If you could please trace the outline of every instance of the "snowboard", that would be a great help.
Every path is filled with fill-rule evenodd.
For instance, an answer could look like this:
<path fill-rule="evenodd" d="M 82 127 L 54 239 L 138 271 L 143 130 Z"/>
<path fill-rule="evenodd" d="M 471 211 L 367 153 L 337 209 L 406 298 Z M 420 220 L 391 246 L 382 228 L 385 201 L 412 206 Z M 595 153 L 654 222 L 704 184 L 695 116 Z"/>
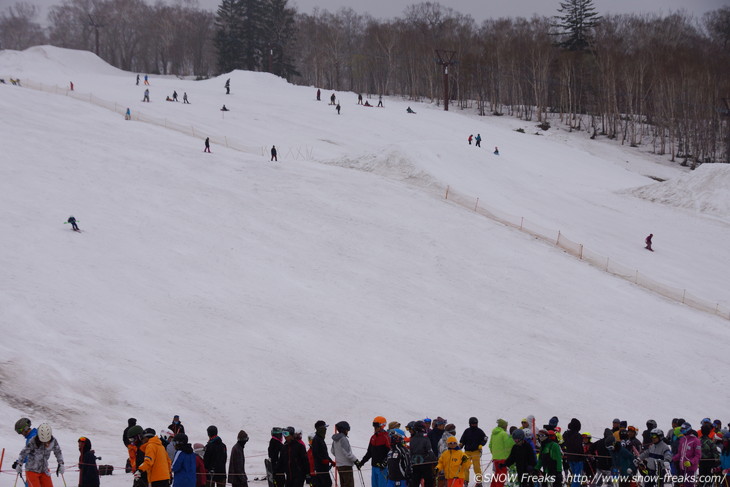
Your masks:
<path fill-rule="evenodd" d="M 268 482 L 268 487 L 275 487 L 275 479 L 273 470 L 273 466 L 270 459 L 268 458 L 267 458 L 263 461 L 265 462 L 266 474 L 266 478 Z"/>

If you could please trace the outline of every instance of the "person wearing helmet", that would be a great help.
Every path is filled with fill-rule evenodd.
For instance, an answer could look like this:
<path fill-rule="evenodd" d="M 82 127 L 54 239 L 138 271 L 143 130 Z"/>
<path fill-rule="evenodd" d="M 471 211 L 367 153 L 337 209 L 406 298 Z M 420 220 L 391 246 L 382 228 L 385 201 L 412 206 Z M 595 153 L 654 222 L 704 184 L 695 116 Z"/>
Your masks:
<path fill-rule="evenodd" d="M 412 467 L 411 462 L 411 453 L 404 443 L 405 432 L 398 427 L 389 430 L 391 449 L 388 454 L 387 459 L 387 463 L 388 487 L 405 487 L 408 485 L 418 485 L 411 482 Z"/>
<path fill-rule="evenodd" d="M 315 430 L 315 435 L 314 435 L 311 448 L 315 474 L 313 483 L 315 487 L 330 487 L 332 482 L 329 471 L 336 464 L 329 456 L 328 450 L 325 439 L 328 425 L 324 420 L 319 420 L 314 424 Z"/>
<path fill-rule="evenodd" d="M 426 424 L 422 421 L 416 421 L 414 425 L 410 443 L 410 451 L 412 467 L 412 474 L 410 484 L 416 486 L 420 485 L 422 479 L 424 482 L 424 487 L 433 487 L 434 483 L 433 468 L 437 458 L 432 449 L 431 442 L 426 431 Z"/>
<path fill-rule="evenodd" d="M 525 430 L 521 429 L 515 429 L 511 435 L 514 444 L 508 456 L 503 463 L 504 467 L 508 468 L 514 465 L 517 473 L 517 481 L 520 487 L 532 487 L 534 484 L 534 478 L 530 478 L 536 464 L 536 456 L 534 451 L 530 445 L 526 440 Z"/>
<path fill-rule="evenodd" d="M 709 480 L 712 474 L 713 469 L 719 465 L 719 452 L 714 440 L 714 429 L 712 424 L 708 417 L 708 421 L 703 422 L 700 433 L 701 455 L 698 472 L 701 479 L 700 485 L 705 486 L 710 486 L 714 483 Z"/>
<path fill-rule="evenodd" d="M 664 437 L 664 433 L 661 429 L 655 428 L 650 431 L 651 443 L 639 456 L 639 466 L 640 470 L 645 470 L 644 476 L 647 477 L 643 487 L 654 487 L 657 483 L 657 479 L 662 478 L 665 470 L 664 463 L 668 463 L 672 461 L 672 453 L 670 447 L 663 441 Z"/>
<path fill-rule="evenodd" d="M 284 483 L 284 478 L 283 474 L 279 473 L 278 464 L 283 444 L 282 428 L 278 427 L 273 427 L 271 431 L 271 436 L 267 452 L 269 457 L 264 460 L 267 474 L 268 487 L 283 487 Z"/>
<path fill-rule="evenodd" d="M 648 448 L 652 443 L 651 433 L 653 429 L 657 428 L 657 424 L 655 420 L 651 419 L 646 421 L 646 425 L 647 429 L 642 432 L 642 449 Z"/>
<path fill-rule="evenodd" d="M 52 429 L 47 423 L 43 423 L 37 428 L 37 433 L 20 452 L 17 459 L 13 464 L 13 468 L 21 475 L 24 462 L 26 469 L 26 481 L 28 487 L 52 487 L 52 481 L 48 461 L 52 452 L 55 456 L 58 464 L 56 471 L 56 475 L 63 475 L 65 468 L 61 449 L 58 443 L 52 434 Z"/>
<path fill-rule="evenodd" d="M 347 421 L 341 421 L 335 424 L 335 434 L 331 437 L 333 441 L 331 451 L 334 457 L 340 479 L 340 485 L 343 487 L 354 487 L 354 482 L 353 467 L 358 460 L 352 451 L 348 436 L 351 427 Z"/>
<path fill-rule="evenodd" d="M 692 428 L 690 424 L 685 422 L 679 428 L 679 439 L 677 451 L 673 456 L 673 461 L 677 462 L 678 474 L 684 476 L 685 480 L 682 485 L 685 487 L 694 487 L 695 484 L 693 478 L 697 472 L 701 455 L 701 443 L 696 432 Z"/>
<path fill-rule="evenodd" d="M 387 482 L 387 455 L 391 448 L 389 435 L 384 431 L 387 424 L 386 418 L 382 416 L 378 416 L 373 419 L 372 425 L 375 433 L 371 436 L 365 456 L 355 465 L 359 469 L 371 458 L 371 487 L 385 487 Z"/>
<path fill-rule="evenodd" d="M 79 451 L 80 453 L 78 466 L 79 470 L 79 480 L 78 487 L 99 487 L 100 483 L 98 467 L 97 467 L 95 451 L 91 449 L 91 441 L 86 437 L 81 436 L 78 440 Z"/>
<path fill-rule="evenodd" d="M 546 477 L 541 485 L 551 485 L 554 487 L 561 487 L 562 483 L 562 474 L 563 468 L 562 453 L 560 447 L 557 442 L 555 430 L 540 429 L 537 435 L 540 445 L 540 450 L 535 468 L 536 471 L 542 471 Z"/>
<path fill-rule="evenodd" d="M 472 416 L 469 420 L 469 426 L 462 434 L 459 443 L 464 447 L 464 452 L 470 459 L 469 465 L 473 468 L 477 485 L 480 484 L 482 475 L 481 466 L 481 457 L 483 447 L 487 444 L 488 438 L 484 431 L 479 428 L 478 423 L 478 418 Z M 469 469 L 467 466 L 464 478 L 464 486 L 468 485 L 469 481 Z"/>
<path fill-rule="evenodd" d="M 285 441 L 279 460 L 278 467 L 285 479 L 285 487 L 303 487 L 306 477 L 309 475 L 310 467 L 306 448 L 303 443 L 297 440 L 295 435 L 296 431 L 294 427 L 290 426 L 281 431 Z"/>
<path fill-rule="evenodd" d="M 437 465 L 437 469 L 440 477 L 443 476 L 445 478 L 447 487 L 458 487 L 461 485 L 466 485 L 465 479 L 470 467 L 471 460 L 468 454 L 460 450 L 459 443 L 455 436 L 451 436 L 446 439 L 448 448 L 439 458 Z"/>
<path fill-rule="evenodd" d="M 140 438 L 135 439 L 138 449 L 144 453 L 143 461 L 137 465 L 137 470 L 133 476 L 138 485 L 143 483 L 143 474 L 146 474 L 146 481 L 144 485 L 148 484 L 152 487 L 169 487 L 171 476 L 171 461 L 159 437 L 156 436 L 155 430 L 149 428 L 144 430 Z M 127 434 L 138 433 L 137 427 L 132 427 Z"/>
<path fill-rule="evenodd" d="M 128 473 L 136 471 L 136 466 L 133 467 L 133 463 L 132 459 L 136 457 L 136 449 L 133 451 L 130 450 L 130 441 L 128 433 L 129 429 L 137 424 L 136 418 L 128 418 L 128 426 L 124 429 L 123 434 L 123 443 L 125 447 L 128 451 L 128 458 L 126 459 L 125 472 Z"/>
<path fill-rule="evenodd" d="M 589 485 L 594 477 L 596 471 L 595 458 L 591 454 L 591 450 L 593 445 L 591 433 L 585 432 L 581 433 L 583 452 L 583 475 Z"/>
<path fill-rule="evenodd" d="M 445 433 L 445 427 L 448 421 L 439 416 L 433 421 L 433 427 L 428 434 L 429 439 L 431 443 L 432 450 L 434 453 L 438 452 L 439 443 Z"/>
<path fill-rule="evenodd" d="M 15 431 L 24 437 L 26 441 L 26 446 L 37 434 L 37 428 L 31 428 L 31 420 L 27 418 L 20 418 L 15 424 Z"/>
<path fill-rule="evenodd" d="M 514 444 L 511 436 L 507 432 L 508 422 L 501 418 L 497 420 L 497 425 L 491 432 L 492 436 L 489 442 L 489 449 L 492 454 L 494 471 L 491 484 L 492 487 L 504 487 L 506 481 L 507 469 L 504 465 L 504 461 L 508 456 Z M 480 487 L 481 483 L 480 478 L 476 478 L 477 482 L 476 487 Z"/>
<path fill-rule="evenodd" d="M 627 431 L 627 439 L 621 443 L 637 457 L 642 450 L 642 445 L 641 441 L 637 437 L 638 433 L 638 429 L 634 426 L 628 426 Z"/>
<path fill-rule="evenodd" d="M 228 480 L 233 487 L 248 487 L 247 476 L 245 466 L 245 453 L 244 451 L 246 443 L 249 441 L 249 437 L 244 430 L 240 430 L 237 436 L 237 441 L 232 448 L 231 451 L 228 473 Z"/>
<path fill-rule="evenodd" d="M 209 440 L 206 445 L 204 457 L 205 466 L 208 473 L 207 482 L 208 487 L 225 487 L 226 481 L 227 450 L 226 446 L 218 435 L 218 428 L 214 425 L 210 425 L 206 430 Z"/>

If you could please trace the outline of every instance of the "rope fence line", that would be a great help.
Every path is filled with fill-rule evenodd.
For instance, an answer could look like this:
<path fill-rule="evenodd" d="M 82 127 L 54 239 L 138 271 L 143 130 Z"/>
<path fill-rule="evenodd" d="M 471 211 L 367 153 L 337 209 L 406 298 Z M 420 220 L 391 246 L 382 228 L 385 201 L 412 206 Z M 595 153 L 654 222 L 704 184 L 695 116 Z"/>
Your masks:
<path fill-rule="evenodd" d="M 124 116 L 128 106 L 100 98 L 90 93 L 85 93 L 53 85 L 48 85 L 25 79 L 20 86 L 52 94 L 62 95 L 98 106 Z M 131 120 L 155 125 L 172 130 L 197 138 L 203 138 L 207 136 L 206 131 L 191 125 L 177 123 L 165 118 L 160 118 L 147 115 L 136 109 L 131 115 Z M 264 157 L 269 157 L 269 149 L 265 146 L 250 146 L 242 144 L 236 139 L 226 136 L 217 136 L 209 136 L 211 143 L 241 152 Z M 313 147 L 307 146 L 294 146 L 288 147 L 282 146 L 277 148 L 277 157 L 284 159 L 301 160 L 313 160 Z"/>
<path fill-rule="evenodd" d="M 529 221 L 524 218 L 515 216 L 480 203 L 479 199 L 458 192 L 447 186 L 443 198 L 497 222 L 516 229 L 554 245 L 569 254 L 605 272 L 621 278 L 662 296 L 690 307 L 725 319 L 730 321 L 730 307 L 722 304 L 704 299 L 684 289 L 676 288 L 660 282 L 634 269 L 620 263 L 587 248 L 583 245 L 568 238 L 560 231 L 551 230 Z"/>

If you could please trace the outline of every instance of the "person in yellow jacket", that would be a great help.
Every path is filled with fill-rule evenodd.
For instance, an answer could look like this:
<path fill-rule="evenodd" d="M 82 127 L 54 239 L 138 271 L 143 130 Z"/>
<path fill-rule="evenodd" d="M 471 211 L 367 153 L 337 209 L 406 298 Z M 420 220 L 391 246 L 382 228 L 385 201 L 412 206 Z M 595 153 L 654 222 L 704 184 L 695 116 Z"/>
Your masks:
<path fill-rule="evenodd" d="M 448 449 L 443 452 L 439 458 L 437 466 L 439 473 L 443 475 L 446 480 L 446 487 L 458 487 L 463 486 L 465 478 L 469 471 L 471 464 L 470 456 L 459 449 L 459 442 L 455 436 L 452 436 L 447 439 L 447 445 Z"/>
<path fill-rule="evenodd" d="M 171 463 L 170 458 L 160 440 L 152 429 L 146 429 L 139 448 L 144 452 L 144 461 L 139 465 L 137 470 L 134 475 L 135 480 L 139 479 L 144 471 L 147 475 L 147 483 L 152 487 L 169 487 L 171 476 Z"/>

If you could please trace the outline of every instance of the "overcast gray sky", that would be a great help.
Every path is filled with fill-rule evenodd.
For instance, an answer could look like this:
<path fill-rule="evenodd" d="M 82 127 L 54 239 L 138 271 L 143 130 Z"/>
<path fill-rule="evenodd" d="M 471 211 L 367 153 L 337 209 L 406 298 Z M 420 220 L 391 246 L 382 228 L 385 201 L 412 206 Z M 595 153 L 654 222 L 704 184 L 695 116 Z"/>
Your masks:
<path fill-rule="evenodd" d="M 560 0 L 444 0 L 439 3 L 462 13 L 470 14 L 478 23 L 488 18 L 507 17 L 530 17 L 534 14 L 550 16 L 556 14 Z M 639 12 L 667 13 L 682 9 L 699 17 L 706 12 L 730 5 L 730 0 L 593 0 L 599 14 Z M 315 7 L 333 12 L 342 7 L 350 7 L 360 13 L 368 13 L 377 18 L 384 19 L 400 17 L 407 6 L 421 2 L 412 0 L 290 0 L 289 4 L 296 7 L 298 11 L 310 14 Z M 58 4 L 61 0 L 23 0 L 41 7 L 45 10 L 48 6 Z M 215 11 L 221 0 L 198 0 L 201 7 Z M 9 6 L 15 4 L 17 0 L 0 0 L 0 10 L 4 10 Z"/>

